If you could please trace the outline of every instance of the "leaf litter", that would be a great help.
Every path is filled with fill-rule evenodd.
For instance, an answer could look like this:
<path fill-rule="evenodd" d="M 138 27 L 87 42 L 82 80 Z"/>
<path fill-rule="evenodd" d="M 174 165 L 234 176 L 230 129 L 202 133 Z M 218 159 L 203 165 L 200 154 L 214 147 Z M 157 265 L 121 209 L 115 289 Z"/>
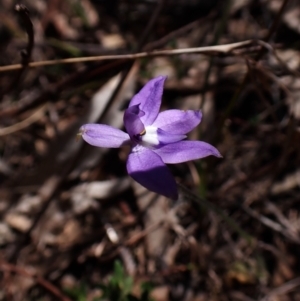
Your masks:
<path fill-rule="evenodd" d="M 0 240 L 1 300 L 80 300 L 92 300 L 103 293 L 99 285 L 108 285 L 114 274 L 114 262 L 118 259 L 133 282 L 131 292 L 137 299 L 142 297 L 141 284 L 152 282 L 151 295 L 156 300 L 292 300 L 300 300 L 299 262 L 299 166 L 299 71 L 299 1 L 212 1 L 209 6 L 202 1 L 179 2 L 177 10 L 171 1 L 163 1 L 163 8 L 155 15 L 159 3 L 155 1 L 113 1 L 109 4 L 103 1 L 70 1 L 62 3 L 54 1 L 24 1 L 36 30 L 32 61 L 93 55 L 134 53 L 151 16 L 155 19 L 143 48 L 155 45 L 157 50 L 167 50 L 226 44 L 259 39 L 268 44 L 253 43 L 228 53 L 186 54 L 136 60 L 119 93 L 114 93 L 128 65 L 128 61 L 91 62 L 26 69 L 13 87 L 8 89 L 16 79 L 18 71 L 1 73 L 0 170 Z M 126 160 L 129 152 L 127 148 L 108 150 L 95 149 L 75 139 L 80 125 L 89 122 L 101 122 L 123 129 L 123 112 L 132 97 L 150 79 L 159 75 L 167 75 L 162 109 L 203 109 L 202 127 L 191 133 L 190 139 L 207 141 L 217 147 L 223 155 L 223 160 L 210 159 L 171 166 L 171 170 L 177 181 L 192 193 L 183 194 L 175 202 L 146 190 L 129 179 L 126 170 Z M 26 29 L 15 13 L 11 1 L 1 0 L 0 15 L 4 17 L 0 29 L 2 44 L 1 66 L 21 62 L 20 51 L 27 46 Z M 195 196 L 207 202 L 199 203 L 190 200 Z M 231 5 L 226 18 L 224 5 Z M 252 238 L 248 241 L 243 232 Z M 285 10 L 279 10 L 287 2 Z M 265 40 L 270 33 L 273 38 Z"/>

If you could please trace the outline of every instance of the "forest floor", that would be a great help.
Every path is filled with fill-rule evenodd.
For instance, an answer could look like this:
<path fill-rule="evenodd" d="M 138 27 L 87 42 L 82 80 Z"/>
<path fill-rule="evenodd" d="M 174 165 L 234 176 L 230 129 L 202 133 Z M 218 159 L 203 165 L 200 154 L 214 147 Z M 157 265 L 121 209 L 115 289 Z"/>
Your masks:
<path fill-rule="evenodd" d="M 132 300 L 149 301 L 181 300 L 186 301 L 300 301 L 300 4 L 298 0 L 226 0 L 222 1 L 118 0 L 111 1 L 75 0 L 64 1 L 26 0 L 16 7 L 12 0 L 0 0 L 0 100 L 0 300 L 41 300 L 86 301 L 99 300 L 128 301 Z M 82 124 L 101 123 L 124 129 L 123 114 L 131 98 L 151 79 L 161 75 L 166 77 L 161 109 L 202 110 L 203 117 L 200 125 L 190 133 L 188 139 L 208 142 L 219 150 L 223 158 L 211 157 L 169 166 L 179 186 L 179 198 L 175 201 L 149 191 L 132 180 L 125 169 L 129 150 L 125 147 L 111 149 L 92 147 L 77 135 Z"/>

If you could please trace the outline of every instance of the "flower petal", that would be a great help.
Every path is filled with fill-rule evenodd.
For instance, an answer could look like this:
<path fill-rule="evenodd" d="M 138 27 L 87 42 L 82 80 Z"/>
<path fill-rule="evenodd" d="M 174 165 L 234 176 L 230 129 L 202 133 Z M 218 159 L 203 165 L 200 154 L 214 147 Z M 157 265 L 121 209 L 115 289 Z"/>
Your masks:
<path fill-rule="evenodd" d="M 159 128 L 157 130 L 158 142 L 159 140 L 160 144 L 167 144 L 177 142 L 182 140 L 186 138 L 186 135 L 180 134 L 175 134 L 172 132 L 167 132 Z"/>
<path fill-rule="evenodd" d="M 185 134 L 189 132 L 199 124 L 201 120 L 202 116 L 201 111 L 197 110 L 189 110 L 185 111 L 181 110 L 167 110 L 159 113 L 156 119 L 153 124 L 153 126 L 160 128 L 165 131 L 175 134 Z"/>
<path fill-rule="evenodd" d="M 141 120 L 145 126 L 151 125 L 158 115 L 161 104 L 161 100 L 163 92 L 163 88 L 166 77 L 162 76 L 153 79 L 148 82 L 140 91 L 140 92 L 133 97 L 129 105 L 129 107 L 140 104 L 140 108 L 145 114 L 141 119 Z"/>
<path fill-rule="evenodd" d="M 199 159 L 212 155 L 218 157 L 222 157 L 218 150 L 214 147 L 206 142 L 200 141 L 182 141 L 168 144 L 157 149 L 152 150 L 159 155 L 164 163 L 172 164 L 184 162 L 192 160 Z"/>
<path fill-rule="evenodd" d="M 143 124 L 140 118 L 146 114 L 144 112 L 140 110 L 139 105 L 134 105 L 125 110 L 124 116 L 123 121 L 124 119 L 124 124 L 127 131 L 131 138 L 142 133 L 145 129 Z"/>
<path fill-rule="evenodd" d="M 124 144 L 129 143 L 130 139 L 128 134 L 120 130 L 107 125 L 97 124 L 86 124 L 80 127 L 80 133 L 83 139 L 88 143 L 94 146 L 100 147 L 113 148 L 117 148 Z"/>
<path fill-rule="evenodd" d="M 127 165 L 127 170 L 129 175 L 136 181 L 151 191 L 158 193 L 165 196 L 173 199 L 177 199 L 177 188 L 176 183 L 170 171 L 162 161 L 160 157 L 152 151 L 140 145 L 134 147 L 128 158 Z"/>

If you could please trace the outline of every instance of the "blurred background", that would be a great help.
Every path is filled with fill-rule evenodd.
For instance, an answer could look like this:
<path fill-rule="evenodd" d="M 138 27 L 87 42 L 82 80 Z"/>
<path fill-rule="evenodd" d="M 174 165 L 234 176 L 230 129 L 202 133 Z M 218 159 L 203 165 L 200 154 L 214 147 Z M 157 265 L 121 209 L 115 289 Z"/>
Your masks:
<path fill-rule="evenodd" d="M 253 301 L 300 301 L 300 143 L 300 3 L 296 0 L 72 0 L 25 0 L 21 3 L 10 0 L 0 0 L 0 256 L 0 300 L 69 300 L 156 301 L 172 300 Z M 104 123 L 123 129 L 123 112 L 133 96 L 148 80 L 159 75 L 167 76 L 161 109 L 201 109 L 204 115 L 200 126 L 190 134 L 189 139 L 206 141 L 218 148 L 224 158 L 210 158 L 169 166 L 180 187 L 180 198 L 175 202 L 148 191 L 129 178 L 126 171 L 127 149 L 103 149 L 90 146 L 76 136 L 81 125 L 87 123 Z M 106 55 L 129 54 L 163 49 L 170 51 L 169 55 L 128 60 L 124 59 L 31 66 L 27 62 Z M 225 53 L 215 51 L 204 54 L 171 55 L 172 50 L 234 43 L 250 41 Z M 4 66 L 20 64 L 19 69 L 9 70 Z"/>

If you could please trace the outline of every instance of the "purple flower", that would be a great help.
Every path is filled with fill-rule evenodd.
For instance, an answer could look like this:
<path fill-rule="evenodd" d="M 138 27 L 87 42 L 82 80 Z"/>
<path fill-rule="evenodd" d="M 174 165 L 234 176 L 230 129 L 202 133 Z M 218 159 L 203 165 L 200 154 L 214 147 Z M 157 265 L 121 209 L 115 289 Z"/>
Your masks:
<path fill-rule="evenodd" d="M 116 148 L 121 146 L 130 144 L 132 148 L 127 161 L 127 170 L 129 175 L 136 181 L 150 190 L 168 197 L 175 199 L 177 198 L 177 185 L 171 173 L 165 164 L 174 164 L 202 158 L 211 155 L 222 157 L 217 149 L 210 144 L 200 141 L 190 141 L 184 140 L 187 134 L 200 123 L 202 115 L 200 111 L 189 110 L 185 111 L 181 110 L 169 110 L 159 113 L 163 91 L 163 87 L 166 77 L 161 76 L 151 80 L 143 87 L 139 93 L 134 96 L 124 114 L 124 123 L 127 133 L 107 125 L 97 124 L 85 124 L 80 128 L 80 132 L 84 140 L 91 145 L 99 147 Z"/>

